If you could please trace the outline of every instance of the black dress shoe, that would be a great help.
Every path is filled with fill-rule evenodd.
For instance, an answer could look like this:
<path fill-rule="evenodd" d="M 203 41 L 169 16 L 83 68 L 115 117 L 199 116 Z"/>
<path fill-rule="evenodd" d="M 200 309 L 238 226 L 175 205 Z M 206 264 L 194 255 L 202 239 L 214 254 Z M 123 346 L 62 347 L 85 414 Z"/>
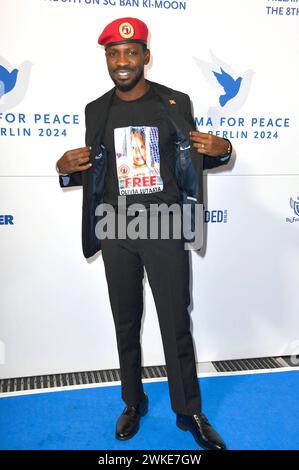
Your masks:
<path fill-rule="evenodd" d="M 135 435 L 139 429 L 139 422 L 141 417 L 145 415 L 148 411 L 148 398 L 146 394 L 144 394 L 144 398 L 138 405 L 132 406 L 126 406 L 126 407 L 118 419 L 116 426 L 116 432 L 115 437 L 119 440 L 125 440 L 129 439 Z"/>
<path fill-rule="evenodd" d="M 181 414 L 177 414 L 177 419 L 176 423 L 179 428 L 186 431 L 189 430 L 193 435 L 196 441 L 202 448 L 212 450 L 226 450 L 226 445 L 216 431 L 214 430 L 204 414 L 200 413 L 190 416 Z"/>

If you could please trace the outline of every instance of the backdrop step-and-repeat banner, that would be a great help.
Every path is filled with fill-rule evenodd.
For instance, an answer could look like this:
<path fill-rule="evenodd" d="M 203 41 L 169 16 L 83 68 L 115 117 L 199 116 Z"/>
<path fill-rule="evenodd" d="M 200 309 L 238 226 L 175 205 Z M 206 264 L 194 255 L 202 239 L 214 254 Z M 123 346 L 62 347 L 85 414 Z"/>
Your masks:
<path fill-rule="evenodd" d="M 107 23 L 119 17 L 131 16 L 141 18 L 149 27 L 152 58 L 146 72 L 147 78 L 190 94 L 193 103 L 195 120 L 199 130 L 229 138 L 234 145 L 234 157 L 229 165 L 209 172 L 205 178 L 205 247 L 200 253 L 192 252 L 192 300 L 190 310 L 197 360 L 202 361 L 297 354 L 299 349 L 298 283 L 299 279 L 299 113 L 298 85 L 299 63 L 299 2 L 262 0 L 184 0 L 1 0 L 0 31 L 0 245 L 1 249 L 0 342 L 0 378 L 119 367 L 115 334 L 101 254 L 87 261 L 81 252 L 81 222 L 82 188 L 62 190 L 59 186 L 54 164 L 66 150 L 84 146 L 84 106 L 114 86 L 107 71 L 103 48 L 97 44 L 97 38 Z M 144 321 L 142 329 L 143 365 L 165 364 L 162 343 L 152 294 L 146 281 Z"/>

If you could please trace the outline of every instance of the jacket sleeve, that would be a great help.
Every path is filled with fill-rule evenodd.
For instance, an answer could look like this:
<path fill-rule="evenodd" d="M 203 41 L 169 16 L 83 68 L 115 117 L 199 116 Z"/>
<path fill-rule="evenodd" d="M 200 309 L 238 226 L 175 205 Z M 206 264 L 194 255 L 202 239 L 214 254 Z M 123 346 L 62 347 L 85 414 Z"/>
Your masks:
<path fill-rule="evenodd" d="M 61 187 L 65 187 L 82 186 L 82 173 L 80 170 L 79 172 L 75 172 L 65 176 L 59 175 L 59 183 Z M 89 139 L 87 121 L 87 110 L 88 104 L 85 108 L 85 144 L 86 146 L 90 145 L 89 143 Z"/>
<path fill-rule="evenodd" d="M 203 156 L 203 170 L 211 169 L 225 164 L 230 160 L 230 155 L 220 155 L 215 157 L 202 154 Z M 191 108 L 191 102 L 189 97 L 187 94 L 186 107 L 185 118 L 192 127 L 192 128 L 195 132 L 197 130 L 192 113 Z M 229 139 L 224 139 L 227 140 Z"/>
<path fill-rule="evenodd" d="M 66 176 L 59 175 L 59 183 L 62 188 L 66 187 L 81 186 L 82 184 L 82 179 L 81 172 L 76 172 L 69 175 L 64 175 Z"/>

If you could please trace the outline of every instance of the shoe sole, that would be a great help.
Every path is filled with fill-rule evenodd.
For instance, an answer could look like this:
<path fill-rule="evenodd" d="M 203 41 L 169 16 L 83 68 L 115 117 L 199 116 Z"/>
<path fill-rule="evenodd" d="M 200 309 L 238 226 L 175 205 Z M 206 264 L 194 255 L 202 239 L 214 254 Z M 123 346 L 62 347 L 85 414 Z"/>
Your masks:
<path fill-rule="evenodd" d="M 125 436 L 123 437 L 119 436 L 116 434 L 115 433 L 115 438 L 118 440 L 123 441 L 128 440 L 132 438 L 136 435 L 139 430 L 139 424 L 138 427 L 134 432 L 135 433 L 130 434 L 129 436 Z"/>

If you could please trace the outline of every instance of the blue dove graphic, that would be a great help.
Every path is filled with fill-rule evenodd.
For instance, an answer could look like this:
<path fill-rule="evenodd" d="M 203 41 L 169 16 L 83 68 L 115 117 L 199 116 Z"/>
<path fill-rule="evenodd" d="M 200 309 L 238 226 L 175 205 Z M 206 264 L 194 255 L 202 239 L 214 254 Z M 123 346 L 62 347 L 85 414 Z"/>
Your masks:
<path fill-rule="evenodd" d="M 6 68 L 1 65 L 0 66 L 0 98 L 5 94 L 9 92 L 15 87 L 19 70 L 17 69 L 13 69 L 10 73 Z"/>
<path fill-rule="evenodd" d="M 12 66 L 4 57 L 0 56 L 0 114 L 18 105 L 24 98 L 26 94 L 29 85 L 29 81 L 31 73 L 31 69 L 33 64 L 29 61 L 25 61 L 18 65 L 17 69 Z M 13 72 L 8 72 L 11 70 Z"/>
<path fill-rule="evenodd" d="M 214 88 L 218 98 L 220 96 L 219 87 L 223 87 L 225 92 L 224 96 L 216 99 L 218 100 L 217 106 L 210 106 L 207 111 L 207 116 L 213 121 L 213 129 L 216 130 L 220 125 L 220 120 L 222 116 L 230 116 L 240 110 L 248 98 L 252 82 L 254 71 L 250 69 L 246 70 L 242 75 L 242 78 L 235 79 L 231 77 L 238 77 L 237 73 L 229 65 L 219 58 L 210 50 L 211 62 L 204 61 L 196 57 L 194 59 L 202 74 L 210 85 Z M 218 74 L 221 79 L 221 83 L 218 79 L 215 70 L 222 70 Z"/>
<path fill-rule="evenodd" d="M 224 88 L 225 94 L 221 95 L 219 98 L 219 102 L 222 108 L 223 107 L 224 107 L 226 103 L 237 95 L 239 91 L 242 80 L 242 77 L 240 77 L 235 80 L 233 77 L 223 70 L 222 66 L 221 69 L 220 67 L 221 73 L 216 73 L 218 72 L 212 71 L 220 85 Z"/>

